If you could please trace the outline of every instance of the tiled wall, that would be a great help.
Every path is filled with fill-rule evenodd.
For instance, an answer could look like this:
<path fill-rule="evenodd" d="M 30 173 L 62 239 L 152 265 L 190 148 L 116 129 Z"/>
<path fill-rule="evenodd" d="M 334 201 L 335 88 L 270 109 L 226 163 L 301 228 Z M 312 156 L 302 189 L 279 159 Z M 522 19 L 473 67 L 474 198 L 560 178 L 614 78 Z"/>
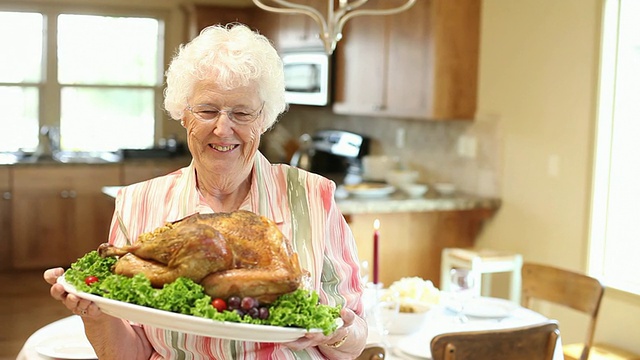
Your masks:
<path fill-rule="evenodd" d="M 306 106 L 291 106 L 288 112 L 284 114 L 274 129 L 265 135 L 262 143 L 280 143 L 287 138 L 296 138 L 305 133 L 312 133 L 319 129 L 337 129 L 355 132 L 370 137 L 372 141 L 371 154 L 378 155 L 400 155 L 409 167 L 420 172 L 420 183 L 452 182 L 462 191 L 473 194 L 487 196 L 500 196 L 499 178 L 501 147 L 499 121 L 496 116 L 480 116 L 474 121 L 432 121 L 371 117 L 348 116 L 336 115 L 327 108 Z M 458 148 L 461 136 L 476 141 L 475 157 L 461 156 Z M 404 128 L 406 135 L 405 145 L 403 149 L 396 148 L 396 133 L 398 128 Z M 272 156 L 272 160 L 279 161 L 276 156 Z"/>

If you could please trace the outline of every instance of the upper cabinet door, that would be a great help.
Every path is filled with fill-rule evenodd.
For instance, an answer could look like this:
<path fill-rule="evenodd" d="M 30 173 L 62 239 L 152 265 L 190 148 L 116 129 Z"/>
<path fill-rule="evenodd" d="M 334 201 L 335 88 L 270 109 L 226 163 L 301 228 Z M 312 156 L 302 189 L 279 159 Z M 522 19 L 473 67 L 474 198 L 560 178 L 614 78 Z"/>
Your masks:
<path fill-rule="evenodd" d="M 388 55 L 386 42 L 389 32 L 388 16 L 362 16 L 353 18 L 346 23 L 343 32 L 343 39 L 338 42 L 338 46 L 333 55 L 335 59 L 334 76 L 334 98 L 333 109 L 336 113 L 353 114 L 379 114 L 386 111 L 387 101 L 385 94 L 388 86 L 387 55 Z"/>
<path fill-rule="evenodd" d="M 274 41 L 279 51 L 286 51 L 291 49 L 308 48 L 322 48 L 323 46 L 319 36 L 320 32 L 320 27 L 312 18 L 306 15 L 298 14 L 276 14 L 278 26 L 276 34 L 274 34 Z M 316 7 L 319 5 L 326 5 L 316 0 L 305 0 L 303 1 L 296 1 L 296 4 L 303 4 L 315 7 L 319 10 L 325 10 Z M 266 13 L 266 11 L 259 9 L 260 12 Z"/>
<path fill-rule="evenodd" d="M 338 113 L 377 116 L 386 116 L 436 120 L 453 119 L 473 119 L 476 111 L 480 9 L 480 0 L 418 0 L 414 6 L 407 11 L 393 15 L 356 17 L 348 22 L 336 55 L 334 112 Z M 395 5 L 403 2 L 394 0 Z"/>

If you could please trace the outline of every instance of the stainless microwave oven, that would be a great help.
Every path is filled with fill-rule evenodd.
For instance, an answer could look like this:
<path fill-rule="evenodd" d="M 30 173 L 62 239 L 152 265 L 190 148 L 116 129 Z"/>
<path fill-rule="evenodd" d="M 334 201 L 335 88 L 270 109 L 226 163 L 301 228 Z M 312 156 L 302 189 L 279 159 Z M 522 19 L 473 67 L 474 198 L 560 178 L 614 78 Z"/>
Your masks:
<path fill-rule="evenodd" d="M 329 73 L 330 69 L 329 56 L 322 51 L 292 51 L 283 53 L 282 58 L 284 67 L 285 85 L 285 98 L 288 104 L 297 104 L 321 106 L 327 105 L 329 101 Z"/>

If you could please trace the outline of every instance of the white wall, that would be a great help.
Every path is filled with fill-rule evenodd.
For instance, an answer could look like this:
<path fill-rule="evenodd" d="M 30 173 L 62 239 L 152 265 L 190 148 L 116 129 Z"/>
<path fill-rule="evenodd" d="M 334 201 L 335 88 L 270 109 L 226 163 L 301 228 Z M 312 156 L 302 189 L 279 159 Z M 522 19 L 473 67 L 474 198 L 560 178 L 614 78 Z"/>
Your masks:
<path fill-rule="evenodd" d="M 602 0 L 483 0 L 482 19 L 479 106 L 479 117 L 490 114 L 499 118 L 502 143 L 502 166 L 500 178 L 503 205 L 495 218 L 486 226 L 478 245 L 510 249 L 521 252 L 527 261 L 547 263 L 585 272 L 588 243 L 588 225 L 597 87 Z M 605 295 L 596 332 L 596 341 L 605 341 L 640 353 L 640 337 L 632 335 L 628 325 L 640 323 L 640 297 L 609 290 Z M 576 315 L 550 308 L 552 315 L 560 318 L 565 343 L 582 340 L 585 325 Z"/>

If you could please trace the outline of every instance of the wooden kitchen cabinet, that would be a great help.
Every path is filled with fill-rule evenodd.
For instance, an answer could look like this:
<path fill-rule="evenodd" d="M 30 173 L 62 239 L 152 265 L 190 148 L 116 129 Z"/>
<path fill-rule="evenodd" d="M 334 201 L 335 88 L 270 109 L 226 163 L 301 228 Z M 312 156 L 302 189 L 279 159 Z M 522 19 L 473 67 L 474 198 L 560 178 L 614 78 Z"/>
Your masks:
<path fill-rule="evenodd" d="M 339 43 L 336 51 L 334 111 L 341 114 L 353 114 L 375 116 L 387 116 L 437 120 L 444 119 L 474 119 L 477 100 L 480 13 L 481 0 L 420 0 L 409 11 L 387 16 L 368 16 L 356 17 L 348 21 L 343 32 L 345 37 Z M 378 2 L 374 5 L 380 7 L 384 4 L 398 4 L 397 0 Z"/>
<path fill-rule="evenodd" d="M 300 14 L 282 14 L 270 13 L 258 8 L 262 12 L 259 16 L 268 16 L 272 17 L 271 22 L 276 25 L 268 35 L 273 40 L 278 51 L 285 52 L 292 49 L 300 50 L 301 49 L 323 49 L 323 44 L 319 37 L 320 29 L 318 24 L 309 16 Z M 326 3 L 320 3 L 316 0 L 295 1 L 298 4 L 309 5 L 321 11 L 325 11 Z"/>
<path fill-rule="evenodd" d="M 11 167 L 7 166 L 0 166 L 0 270 L 5 270 L 10 268 L 11 242 L 10 244 L 11 234 L 11 201 L 12 197 L 11 186 Z"/>
<path fill-rule="evenodd" d="M 278 32 L 279 14 L 265 11 L 256 6 L 242 7 L 236 7 L 220 6 L 200 4 L 191 4 L 184 7 L 187 16 L 188 36 L 188 41 L 197 36 L 202 29 L 208 26 L 216 24 L 220 24 L 224 25 L 235 22 L 240 22 L 261 33 L 271 40 L 275 42 Z"/>
<path fill-rule="evenodd" d="M 372 270 L 373 250 L 373 224 L 376 219 L 380 219 L 379 257 L 380 275 L 380 281 L 387 286 L 403 277 L 419 276 L 424 279 L 430 280 L 439 288 L 441 253 L 444 247 L 472 247 L 478 234 L 486 220 L 492 217 L 496 210 L 483 208 L 470 210 L 382 213 L 353 214 L 349 215 L 349 224 L 356 240 L 360 261 L 368 261 Z"/>
<path fill-rule="evenodd" d="M 89 251 L 94 250 L 102 243 L 107 241 L 110 224 L 113 213 L 113 200 L 103 194 L 100 189 L 104 186 L 118 184 L 120 180 L 120 164 L 98 165 L 58 165 L 19 166 L 13 169 L 12 187 L 13 191 L 12 208 L 13 223 L 12 234 L 12 266 L 17 269 L 40 269 L 58 266 L 66 267 Z"/>
<path fill-rule="evenodd" d="M 127 161 L 122 164 L 122 174 L 121 185 L 128 185 L 170 173 L 178 169 L 189 165 L 191 158 L 189 157 L 182 157 L 184 158 L 157 160 L 133 160 Z M 110 185 L 117 185 L 115 182 Z"/>
<path fill-rule="evenodd" d="M 218 24 L 226 25 L 226 24 L 234 22 L 240 22 L 252 27 L 252 13 L 245 8 L 206 5 L 202 4 L 189 4 L 184 7 L 187 16 L 188 32 L 189 40 L 194 38 L 199 34 L 201 30 L 208 26 Z"/>

